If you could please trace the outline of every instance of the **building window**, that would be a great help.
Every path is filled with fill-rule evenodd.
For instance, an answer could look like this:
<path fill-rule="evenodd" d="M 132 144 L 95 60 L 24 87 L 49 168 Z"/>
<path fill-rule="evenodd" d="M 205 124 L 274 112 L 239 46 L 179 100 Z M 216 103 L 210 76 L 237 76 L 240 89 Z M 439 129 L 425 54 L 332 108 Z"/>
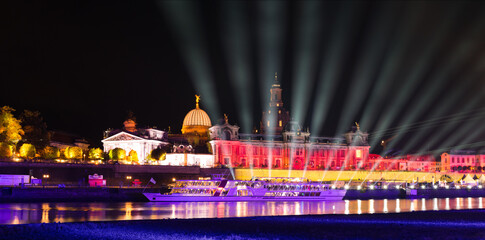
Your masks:
<path fill-rule="evenodd" d="M 295 150 L 297 156 L 298 155 L 302 155 L 303 152 L 302 149 L 299 148 Z"/>
<path fill-rule="evenodd" d="M 229 145 L 223 145 L 223 146 L 222 150 L 223 154 L 231 154 L 231 146 Z"/>
<path fill-rule="evenodd" d="M 356 158 L 362 158 L 362 150 L 358 149 L 357 151 L 356 149 Z"/>
<path fill-rule="evenodd" d="M 275 149 L 275 155 L 280 156 L 281 154 L 281 148 L 277 147 Z"/>
<path fill-rule="evenodd" d="M 267 127 L 270 127 L 270 121 L 268 119 L 267 123 Z"/>
<path fill-rule="evenodd" d="M 338 151 L 339 157 L 344 157 L 345 156 L 344 151 L 345 150 L 340 150 Z"/>
<path fill-rule="evenodd" d="M 240 151 L 241 155 L 246 155 L 246 147 L 244 146 L 242 146 Z"/>
<path fill-rule="evenodd" d="M 279 127 L 282 127 L 282 120 L 279 120 Z"/>
<path fill-rule="evenodd" d="M 281 114 L 281 110 L 279 110 L 278 113 Z"/>

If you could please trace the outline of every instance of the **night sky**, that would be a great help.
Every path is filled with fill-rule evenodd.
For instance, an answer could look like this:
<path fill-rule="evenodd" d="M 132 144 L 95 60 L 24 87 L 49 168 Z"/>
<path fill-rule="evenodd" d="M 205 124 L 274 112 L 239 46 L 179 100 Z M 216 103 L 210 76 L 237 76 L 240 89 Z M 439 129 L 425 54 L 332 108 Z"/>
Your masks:
<path fill-rule="evenodd" d="M 62 130 L 80 135 L 99 146 L 103 129 L 120 128 L 129 110 L 134 112 L 139 126 L 153 126 L 179 133 L 185 113 L 195 107 L 195 94 L 201 94 L 201 108 L 208 112 L 214 125 L 224 112 L 246 132 L 259 125 L 261 114 L 269 100 L 269 88 L 277 71 L 282 85 L 285 106 L 304 128 L 309 128 L 313 136 L 334 136 L 349 130 L 355 121 L 360 122 L 362 130 L 370 132 L 372 151 L 379 153 L 379 140 L 392 138 L 390 148 L 407 152 L 455 148 L 479 148 L 485 145 L 485 110 L 484 105 L 485 73 L 485 4 L 478 1 L 382 2 L 283 2 L 162 1 L 12 1 L 0 3 L 2 22 L 0 45 L 0 76 L 2 80 L 0 104 L 14 107 L 18 113 L 24 109 L 37 110 L 41 112 L 50 130 Z"/>

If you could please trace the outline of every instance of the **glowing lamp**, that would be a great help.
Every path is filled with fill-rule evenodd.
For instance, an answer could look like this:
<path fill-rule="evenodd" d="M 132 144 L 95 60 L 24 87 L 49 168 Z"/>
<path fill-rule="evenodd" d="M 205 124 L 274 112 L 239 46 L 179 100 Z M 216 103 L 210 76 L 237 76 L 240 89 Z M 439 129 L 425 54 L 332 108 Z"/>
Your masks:
<path fill-rule="evenodd" d="M 361 190 L 362 187 L 361 186 L 357 186 L 357 190 Z"/>
<path fill-rule="evenodd" d="M 460 186 L 456 186 L 456 189 L 460 189 Z"/>
<path fill-rule="evenodd" d="M 394 187 L 397 189 L 399 189 L 401 187 L 398 185 Z"/>
<path fill-rule="evenodd" d="M 345 189 L 349 189 L 349 185 L 345 185 L 344 187 Z"/>
<path fill-rule="evenodd" d="M 449 186 L 447 185 L 444 187 L 447 189 L 449 189 Z"/>
<path fill-rule="evenodd" d="M 473 187 L 470 185 L 468 185 L 467 188 L 470 189 Z"/>
<path fill-rule="evenodd" d="M 370 185 L 370 189 L 374 190 L 372 189 L 374 189 L 374 185 Z"/>
<path fill-rule="evenodd" d="M 337 187 L 334 185 L 332 185 L 332 189 L 335 189 Z"/>
<path fill-rule="evenodd" d="M 425 189 L 425 186 L 423 185 L 422 184 L 421 189 Z"/>
<path fill-rule="evenodd" d="M 172 178 L 172 181 L 175 182 L 176 180 L 176 178 Z"/>
<path fill-rule="evenodd" d="M 128 180 L 131 180 L 132 178 L 132 176 L 126 176 L 127 181 Z"/>
<path fill-rule="evenodd" d="M 479 185 L 478 188 L 481 189 L 484 187 L 481 185 Z"/>
<path fill-rule="evenodd" d="M 388 189 L 388 185 L 384 185 L 383 188 L 384 189 Z"/>
<path fill-rule="evenodd" d="M 434 185 L 433 188 L 436 189 L 439 187 L 436 185 Z"/>

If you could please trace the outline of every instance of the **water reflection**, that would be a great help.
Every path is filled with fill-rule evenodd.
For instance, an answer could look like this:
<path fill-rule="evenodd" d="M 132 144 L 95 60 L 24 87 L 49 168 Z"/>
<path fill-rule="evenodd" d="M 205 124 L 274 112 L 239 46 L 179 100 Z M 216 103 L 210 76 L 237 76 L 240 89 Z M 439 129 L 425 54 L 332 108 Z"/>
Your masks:
<path fill-rule="evenodd" d="M 15 224 L 61 222 L 93 221 L 128 220 L 177 218 L 214 218 L 260 216 L 291 215 L 320 214 L 355 214 L 394 213 L 415 211 L 465 209 L 483 209 L 483 197 L 466 199 L 461 198 L 431 199 L 414 199 L 350 200 L 331 202 L 201 202 L 179 203 L 134 202 L 118 203 L 18 203 L 0 204 L 0 224 Z"/>

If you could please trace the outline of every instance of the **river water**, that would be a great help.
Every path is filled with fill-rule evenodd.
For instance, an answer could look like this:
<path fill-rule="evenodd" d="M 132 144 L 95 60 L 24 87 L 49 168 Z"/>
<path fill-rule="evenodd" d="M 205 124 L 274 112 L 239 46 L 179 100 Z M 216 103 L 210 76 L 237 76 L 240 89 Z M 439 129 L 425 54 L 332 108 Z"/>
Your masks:
<path fill-rule="evenodd" d="M 362 200 L 349 200 L 322 202 L 293 201 L 289 202 L 195 202 L 135 202 L 113 203 L 8 203 L 0 204 L 0 224 L 18 224 L 64 222 L 99 221 L 129 220 L 181 218 L 216 218 L 262 216 L 298 215 L 317 214 L 362 214 L 385 213 L 395 213 L 417 211 L 434 211 L 468 209 L 483 209 L 484 198 L 473 198 L 405 199 Z"/>

